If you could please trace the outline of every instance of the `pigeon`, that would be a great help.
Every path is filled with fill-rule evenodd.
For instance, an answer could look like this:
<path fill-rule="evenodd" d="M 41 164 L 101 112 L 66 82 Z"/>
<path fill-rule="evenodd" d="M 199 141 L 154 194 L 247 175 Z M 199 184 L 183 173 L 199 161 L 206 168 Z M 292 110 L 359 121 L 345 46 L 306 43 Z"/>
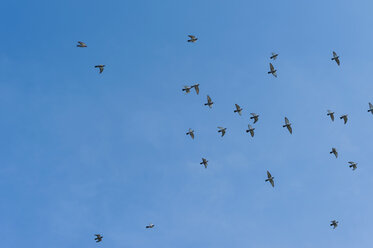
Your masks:
<path fill-rule="evenodd" d="M 151 223 L 152 224 L 147 225 L 146 228 L 148 229 L 149 228 L 153 228 L 155 225 Z"/>
<path fill-rule="evenodd" d="M 103 72 L 105 65 L 96 65 L 95 68 L 99 68 L 100 71 L 98 72 L 101 74 Z"/>
<path fill-rule="evenodd" d="M 207 103 L 203 104 L 206 106 L 210 106 L 208 107 L 212 108 L 213 103 L 210 97 L 209 96 L 208 94 L 207 97 Z"/>
<path fill-rule="evenodd" d="M 268 74 L 271 74 L 275 77 L 277 77 L 277 72 L 276 74 L 277 70 L 276 71 L 271 63 L 269 64 L 270 66 L 270 72 L 269 70 Z"/>
<path fill-rule="evenodd" d="M 183 86 L 185 87 L 181 90 L 184 91 L 187 93 L 189 93 L 191 89 L 191 87 L 187 86 Z"/>
<path fill-rule="evenodd" d="M 84 43 L 85 42 L 80 41 L 78 41 L 79 45 L 78 43 L 77 47 L 83 47 L 81 48 L 86 47 L 88 46 Z"/>
<path fill-rule="evenodd" d="M 258 121 L 259 115 L 255 114 L 256 113 L 251 113 L 252 117 L 250 117 L 250 119 L 254 119 L 254 124 Z"/>
<path fill-rule="evenodd" d="M 338 153 L 336 149 L 337 148 L 332 148 L 332 152 L 331 150 L 330 154 L 334 154 L 337 159 L 338 157 Z"/>
<path fill-rule="evenodd" d="M 372 112 L 370 113 L 373 114 L 373 107 L 372 103 L 369 102 L 369 108 L 368 112 Z"/>
<path fill-rule="evenodd" d="M 194 84 L 196 85 L 192 85 L 191 88 L 194 88 L 196 92 L 197 96 L 199 93 L 199 84 Z"/>
<path fill-rule="evenodd" d="M 270 59 L 276 60 L 276 59 L 278 55 L 279 54 L 277 54 L 273 52 L 272 53 L 272 57 L 271 55 Z"/>
<path fill-rule="evenodd" d="M 205 168 L 207 168 L 208 162 L 205 158 L 202 158 L 202 162 L 200 164 L 202 165 L 203 164 Z"/>
<path fill-rule="evenodd" d="M 186 134 L 186 135 L 190 135 L 191 138 L 194 139 L 194 129 L 193 131 L 190 127 L 189 130 Z"/>
<path fill-rule="evenodd" d="M 340 66 L 340 62 L 339 57 L 336 53 L 337 52 L 333 51 L 333 58 L 331 58 L 331 60 L 335 60 L 338 66 Z"/>
<path fill-rule="evenodd" d="M 241 117 L 242 112 L 242 108 L 237 104 L 235 104 L 236 110 L 234 110 L 235 114 L 237 112 Z"/>
<path fill-rule="evenodd" d="M 199 39 L 197 38 L 193 35 L 188 35 L 190 39 L 186 41 L 194 43 L 195 42 Z"/>
<path fill-rule="evenodd" d="M 223 137 L 225 135 L 226 131 L 227 128 L 219 127 L 218 126 L 219 131 L 218 129 L 219 134 L 221 131 L 221 137 Z"/>
<path fill-rule="evenodd" d="M 346 114 L 341 116 L 339 116 L 341 117 L 339 118 L 344 120 L 344 124 L 346 124 L 348 120 L 348 115 Z"/>
<path fill-rule="evenodd" d="M 274 177 L 272 177 L 270 172 L 268 170 L 267 172 L 267 179 L 265 181 L 267 182 L 268 180 L 271 184 L 273 188 L 274 186 Z"/>
<path fill-rule="evenodd" d="M 251 128 L 253 127 L 249 124 L 248 126 L 248 130 L 246 130 L 247 134 L 249 131 L 251 135 L 251 137 L 254 137 L 254 132 L 255 128 Z"/>
<path fill-rule="evenodd" d="M 338 225 L 339 222 L 335 220 L 331 221 L 331 222 L 330 226 L 334 226 L 333 227 L 334 230 Z"/>
<path fill-rule="evenodd" d="M 329 110 L 326 111 L 328 111 L 327 116 L 330 116 L 331 119 L 334 123 L 334 112 L 333 112 Z"/>
<path fill-rule="evenodd" d="M 103 236 L 100 235 L 100 234 L 96 234 L 93 236 L 96 236 L 95 241 L 96 239 L 96 243 L 101 242 L 103 237 Z"/>
<path fill-rule="evenodd" d="M 353 169 L 351 170 L 356 170 L 357 168 L 357 163 L 351 161 L 347 163 L 351 164 L 348 166 L 351 168 Z"/>
<path fill-rule="evenodd" d="M 289 118 L 285 117 L 285 125 L 283 125 L 283 127 L 287 127 L 287 128 L 291 135 L 292 133 L 292 129 L 291 124 L 288 119 Z"/>

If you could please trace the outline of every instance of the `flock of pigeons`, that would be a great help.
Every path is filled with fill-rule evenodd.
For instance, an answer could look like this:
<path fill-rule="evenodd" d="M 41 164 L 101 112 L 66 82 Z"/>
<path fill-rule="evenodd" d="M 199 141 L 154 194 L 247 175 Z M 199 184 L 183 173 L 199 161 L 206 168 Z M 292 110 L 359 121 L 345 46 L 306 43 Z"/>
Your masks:
<path fill-rule="evenodd" d="M 182 89 L 186 94 L 190 93 L 193 88 L 198 96 L 199 92 L 199 84 L 195 84 L 191 86 L 186 86 Z M 283 127 L 286 127 L 290 134 L 292 134 L 292 128 L 291 123 L 287 117 L 285 117 Z M 274 182 L 274 178 L 268 170 L 267 173 L 267 179 L 264 181 L 270 183 L 273 188 L 275 186 Z M 277 71 L 271 62 L 269 64 L 270 70 L 267 72 L 277 78 Z M 259 115 L 255 113 L 250 113 L 251 115 L 250 119 L 253 120 L 253 124 L 257 123 L 259 119 Z M 204 105 L 212 108 L 214 103 L 209 95 L 207 95 L 207 101 Z M 339 57 L 335 51 L 333 51 L 333 57 L 330 59 L 333 60 L 340 66 L 340 62 Z M 248 128 L 245 132 L 250 133 L 251 137 L 254 137 L 254 132 L 255 128 L 248 124 Z M 243 109 L 236 103 L 234 113 L 238 113 L 241 117 Z M 199 39 L 193 35 L 188 35 L 189 39 L 188 38 L 187 42 L 194 43 Z M 220 133 L 222 138 L 225 135 L 227 128 L 222 127 L 218 127 L 218 133 Z M 357 170 L 357 163 L 349 160 L 349 167 L 353 170 Z M 195 135 L 193 129 L 189 128 L 188 132 L 185 134 L 188 135 L 194 140 Z M 335 113 L 330 110 L 327 110 L 327 114 L 333 122 L 335 118 L 334 115 Z M 103 237 L 101 234 L 95 234 L 95 240 L 97 243 L 102 241 Z M 202 158 L 202 162 L 199 164 L 207 168 L 208 164 L 208 160 L 206 158 Z M 87 47 L 86 42 L 78 41 L 77 47 L 83 48 Z M 104 70 L 105 65 L 94 65 L 95 68 L 99 68 L 100 75 Z M 338 226 L 339 222 L 333 219 L 330 224 L 334 229 Z M 349 115 L 345 114 L 339 117 L 343 120 L 345 125 L 348 120 L 348 116 Z M 329 154 L 334 154 L 337 159 L 338 155 L 337 149 L 333 147 Z M 275 61 L 279 54 L 273 52 L 269 59 Z M 368 111 L 373 115 L 373 104 L 369 102 L 369 107 Z M 151 229 L 156 226 L 151 223 L 144 228 Z"/>

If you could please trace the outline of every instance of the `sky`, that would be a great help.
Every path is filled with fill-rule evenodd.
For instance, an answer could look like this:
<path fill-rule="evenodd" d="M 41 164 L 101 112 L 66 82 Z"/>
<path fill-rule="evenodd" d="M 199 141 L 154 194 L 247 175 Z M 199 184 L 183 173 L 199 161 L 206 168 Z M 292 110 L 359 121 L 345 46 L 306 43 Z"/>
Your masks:
<path fill-rule="evenodd" d="M 0 54 L 0 228 L 2 247 L 11 248 L 27 247 L 82 248 L 97 247 L 124 248 L 147 247 L 203 247 L 310 248 L 317 247 L 342 248 L 371 246 L 373 228 L 369 221 L 373 219 L 372 179 L 373 115 L 367 112 L 369 102 L 373 102 L 373 86 L 371 76 L 373 2 L 366 0 L 314 1 L 176 0 L 34 1 L 4 1 L 0 10 L 0 27 L 2 31 Z M 251 112 L 260 114 L 253 139 L 246 132 Z M 277 79 L 268 73 L 271 51 L 280 54 L 273 63 L 278 72 Z M 200 83 L 200 93 L 183 93 L 182 86 Z M 285 115 L 292 122 L 293 135 L 282 127 Z M 275 178 L 275 188 L 265 181 L 267 169 Z M 331 60 L 332 50 L 340 54 L 341 66 Z M 336 112 L 336 119 L 333 123 L 326 115 L 328 108 Z M 206 95 L 210 95 L 214 103 L 212 110 L 205 106 Z M 195 34 L 199 40 L 193 44 L 187 42 L 187 34 Z M 242 117 L 233 112 L 236 102 L 243 108 Z M 96 244 L 93 237 L 97 233 L 104 235 L 103 242 Z M 226 136 L 220 137 L 217 126 L 227 127 Z M 358 162 L 358 168 L 353 172 L 348 166 L 348 161 Z M 98 63 L 107 65 L 101 75 L 95 67 Z M 185 134 L 190 127 L 195 130 L 195 140 Z M 337 160 L 329 151 L 335 146 L 340 154 Z M 88 48 L 76 48 L 77 41 L 86 41 Z M 334 219 L 340 222 L 335 231 L 328 225 Z M 350 119 L 346 125 L 338 117 L 347 113 Z M 206 170 L 200 163 L 203 156 L 210 161 Z M 150 223 L 156 224 L 152 230 L 144 227 Z"/>

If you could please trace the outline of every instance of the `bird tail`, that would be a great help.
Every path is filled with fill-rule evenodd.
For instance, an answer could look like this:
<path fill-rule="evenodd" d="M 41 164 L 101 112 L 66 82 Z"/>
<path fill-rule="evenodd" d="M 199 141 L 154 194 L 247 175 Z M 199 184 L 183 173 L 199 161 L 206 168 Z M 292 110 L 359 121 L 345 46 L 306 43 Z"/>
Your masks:
<path fill-rule="evenodd" d="M 283 127 L 286 127 L 288 125 L 283 125 Z"/>
<path fill-rule="evenodd" d="M 268 72 L 266 73 L 271 74 L 273 72 Z"/>
<path fill-rule="evenodd" d="M 247 134 L 249 131 L 250 130 L 246 130 Z"/>

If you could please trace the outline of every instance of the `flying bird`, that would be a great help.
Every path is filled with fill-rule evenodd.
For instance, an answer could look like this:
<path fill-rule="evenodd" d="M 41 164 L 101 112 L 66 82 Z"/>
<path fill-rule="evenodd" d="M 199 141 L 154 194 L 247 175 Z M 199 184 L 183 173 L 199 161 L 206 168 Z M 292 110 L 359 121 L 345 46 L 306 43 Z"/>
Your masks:
<path fill-rule="evenodd" d="M 356 170 L 357 168 L 357 163 L 351 161 L 347 163 L 351 164 L 348 166 L 351 168 L 353 169 L 351 170 Z"/>
<path fill-rule="evenodd" d="M 104 70 L 105 65 L 96 65 L 95 68 L 99 68 L 100 72 L 99 70 L 100 75 Z"/>
<path fill-rule="evenodd" d="M 291 135 L 292 133 L 292 129 L 291 124 L 288 119 L 289 118 L 285 117 L 285 125 L 283 125 L 283 127 L 287 127 L 287 128 Z"/>
<path fill-rule="evenodd" d="M 219 127 L 217 128 L 219 129 L 218 132 L 221 133 L 221 137 L 223 137 L 225 135 L 226 131 L 227 128 Z"/>
<path fill-rule="evenodd" d="M 181 90 L 184 91 L 187 93 L 189 93 L 191 89 L 191 87 L 187 86 L 183 86 L 185 87 Z"/>
<path fill-rule="evenodd" d="M 249 123 L 248 128 L 246 131 L 247 133 L 250 132 L 252 138 L 253 136 L 254 138 L 254 132 L 255 128 L 252 128 L 252 127 Z"/>
<path fill-rule="evenodd" d="M 192 85 L 191 88 L 194 88 L 196 92 L 197 96 L 199 93 L 199 84 L 194 84 L 196 85 Z"/>
<path fill-rule="evenodd" d="M 267 172 L 267 179 L 265 181 L 267 182 L 268 180 L 271 184 L 273 188 L 274 186 L 274 176 L 273 178 L 271 174 L 268 170 Z"/>
<path fill-rule="evenodd" d="M 334 230 L 338 225 L 339 222 L 335 220 L 331 221 L 331 222 L 330 226 L 334 226 L 333 227 Z"/>
<path fill-rule="evenodd" d="M 96 239 L 96 243 L 101 242 L 103 238 L 104 237 L 99 234 L 94 234 L 95 237 L 96 235 L 95 241 Z"/>
<path fill-rule="evenodd" d="M 199 164 L 204 165 L 205 168 L 207 168 L 208 162 L 205 158 L 202 158 L 202 162 Z"/>
<path fill-rule="evenodd" d="M 193 35 L 189 35 L 187 36 L 191 39 L 188 40 L 188 42 L 192 42 L 193 43 L 197 41 L 199 39 L 197 38 Z"/>
<path fill-rule="evenodd" d="M 337 159 L 338 157 L 338 153 L 336 149 L 337 148 L 332 148 L 332 152 L 331 150 L 330 154 L 334 154 Z"/>
<path fill-rule="evenodd" d="M 77 47 L 83 47 L 81 48 L 86 47 L 88 46 L 84 43 L 85 42 L 80 41 L 77 42 L 80 44 L 77 44 Z"/>
<path fill-rule="evenodd" d="M 333 51 L 333 58 L 331 58 L 331 60 L 335 60 L 335 61 L 339 67 L 340 63 L 339 56 L 337 55 L 335 51 Z"/>
<path fill-rule="evenodd" d="M 153 228 L 155 225 L 151 223 L 152 224 L 147 225 L 146 228 Z"/>
<path fill-rule="evenodd" d="M 235 104 L 236 110 L 234 110 L 235 114 L 237 112 L 241 117 L 242 112 L 242 108 L 237 104 Z"/>
<path fill-rule="evenodd" d="M 341 116 L 339 116 L 341 117 L 339 118 L 344 120 L 344 124 L 346 124 L 348 120 L 348 115 L 346 114 Z"/>
<path fill-rule="evenodd" d="M 270 59 L 276 60 L 276 59 L 278 55 L 279 54 L 277 54 L 273 52 L 272 53 L 272 57 L 271 55 Z"/>
<path fill-rule="evenodd" d="M 372 112 L 370 113 L 373 114 L 373 107 L 372 103 L 369 102 L 369 108 L 368 112 Z"/>
<path fill-rule="evenodd" d="M 193 131 L 190 127 L 189 130 L 186 134 L 186 135 L 190 135 L 191 138 L 194 139 L 194 129 Z"/>
<path fill-rule="evenodd" d="M 209 106 L 211 109 L 214 102 L 212 102 L 211 97 L 210 99 L 209 95 L 207 95 L 207 103 L 203 104 L 206 106 Z"/>
<path fill-rule="evenodd" d="M 254 119 L 254 124 L 258 121 L 259 115 L 255 114 L 256 113 L 251 113 L 252 117 L 250 117 L 250 119 Z"/>
<path fill-rule="evenodd" d="M 332 110 L 327 110 L 328 114 L 327 112 L 327 116 L 330 116 L 331 119 L 334 123 L 334 112 L 330 111 Z"/>
<path fill-rule="evenodd" d="M 277 77 L 277 72 L 276 74 L 277 70 L 275 70 L 273 65 L 271 63 L 269 64 L 270 66 L 270 72 L 269 70 L 268 74 L 271 74 L 275 77 Z"/>

